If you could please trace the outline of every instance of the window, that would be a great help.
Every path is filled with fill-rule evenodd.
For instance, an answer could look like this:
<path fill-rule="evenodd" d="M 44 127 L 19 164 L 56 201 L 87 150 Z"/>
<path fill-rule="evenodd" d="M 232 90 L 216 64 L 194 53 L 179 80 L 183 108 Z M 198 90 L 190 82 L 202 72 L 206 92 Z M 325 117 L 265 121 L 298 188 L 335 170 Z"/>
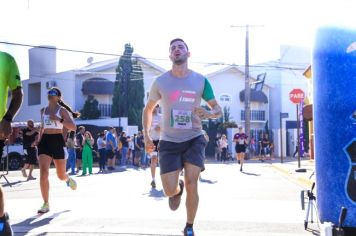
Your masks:
<path fill-rule="evenodd" d="M 40 105 L 41 103 L 41 82 L 37 83 L 28 84 L 28 104 L 29 106 L 34 105 Z"/>
<path fill-rule="evenodd" d="M 251 121 L 265 121 L 265 111 L 261 110 L 251 110 Z M 245 110 L 241 110 L 241 120 L 245 121 Z"/>
<path fill-rule="evenodd" d="M 223 94 L 221 95 L 219 100 L 221 101 L 219 102 L 226 103 L 230 103 L 231 101 L 231 96 L 227 94 Z"/>

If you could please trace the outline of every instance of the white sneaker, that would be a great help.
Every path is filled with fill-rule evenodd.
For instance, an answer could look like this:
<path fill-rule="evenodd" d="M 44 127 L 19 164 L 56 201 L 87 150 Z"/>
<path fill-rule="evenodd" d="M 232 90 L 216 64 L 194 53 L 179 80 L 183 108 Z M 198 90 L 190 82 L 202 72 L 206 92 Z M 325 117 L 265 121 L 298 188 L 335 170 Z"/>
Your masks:
<path fill-rule="evenodd" d="M 44 203 L 40 209 L 38 211 L 39 214 L 44 214 L 50 211 L 49 204 L 48 203 Z"/>
<path fill-rule="evenodd" d="M 69 178 L 67 182 L 67 186 L 71 188 L 72 190 L 76 190 L 77 186 L 77 185 L 76 181 L 72 178 Z"/>

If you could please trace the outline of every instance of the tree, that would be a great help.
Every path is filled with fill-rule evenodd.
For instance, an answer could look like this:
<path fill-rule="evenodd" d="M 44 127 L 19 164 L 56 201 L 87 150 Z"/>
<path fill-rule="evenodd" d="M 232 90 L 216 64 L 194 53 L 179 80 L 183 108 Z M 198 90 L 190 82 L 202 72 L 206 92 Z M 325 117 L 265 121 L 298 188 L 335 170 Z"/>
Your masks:
<path fill-rule="evenodd" d="M 128 121 L 129 125 L 138 125 L 141 129 L 142 119 L 142 112 L 144 105 L 144 97 L 145 95 L 142 69 L 140 65 L 137 60 L 132 58 L 132 56 L 134 49 L 130 44 L 126 44 L 123 56 L 121 56 L 116 70 L 117 74 L 115 83 L 114 88 L 113 98 L 112 113 L 112 117 L 128 117 Z"/>
<path fill-rule="evenodd" d="M 100 117 L 101 113 L 98 107 L 98 102 L 93 95 L 89 95 L 86 100 L 82 110 L 81 111 L 81 119 L 86 120 L 93 119 L 97 119 Z"/>

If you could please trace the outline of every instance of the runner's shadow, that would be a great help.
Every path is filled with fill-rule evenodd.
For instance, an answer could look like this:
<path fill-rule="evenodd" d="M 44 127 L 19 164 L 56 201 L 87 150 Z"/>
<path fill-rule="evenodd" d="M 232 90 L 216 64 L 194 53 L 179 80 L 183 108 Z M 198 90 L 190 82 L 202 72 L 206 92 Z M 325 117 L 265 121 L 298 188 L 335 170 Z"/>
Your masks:
<path fill-rule="evenodd" d="M 215 184 L 219 181 L 214 181 L 206 179 L 200 177 L 199 180 L 201 183 L 214 184 Z"/>
<path fill-rule="evenodd" d="M 39 220 L 36 219 L 38 219 L 45 215 L 45 214 L 43 215 L 39 214 L 31 217 L 23 221 L 16 224 L 12 224 L 12 226 L 16 233 L 16 227 L 23 228 L 25 228 L 27 232 L 28 232 L 36 228 L 38 228 L 47 225 L 54 219 L 60 215 L 64 213 L 70 212 L 70 210 L 66 210 L 64 211 L 58 212 Z"/>
<path fill-rule="evenodd" d="M 7 183 L 7 182 L 1 185 L 4 187 L 9 187 L 21 184 L 21 183 L 28 182 L 26 181 L 18 181 L 14 182 L 11 182 Z"/>
<path fill-rule="evenodd" d="M 255 176 L 261 176 L 261 174 L 252 173 L 243 171 L 240 173 L 246 174 L 244 175 Z"/>
<path fill-rule="evenodd" d="M 145 193 L 142 195 L 147 195 L 152 198 L 155 198 L 155 200 L 163 200 L 165 198 L 165 194 L 164 194 L 163 190 L 158 190 L 153 188 L 149 191 L 151 192 Z"/>

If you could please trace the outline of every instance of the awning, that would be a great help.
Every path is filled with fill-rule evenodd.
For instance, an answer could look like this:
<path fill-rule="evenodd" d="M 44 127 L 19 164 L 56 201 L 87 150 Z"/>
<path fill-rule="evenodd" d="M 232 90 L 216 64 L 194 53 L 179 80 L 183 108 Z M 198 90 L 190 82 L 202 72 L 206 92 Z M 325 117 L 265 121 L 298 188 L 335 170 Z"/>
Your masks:
<path fill-rule="evenodd" d="M 250 92 L 250 101 L 253 102 L 258 102 L 267 104 L 268 103 L 268 99 L 266 95 L 263 91 L 257 91 L 253 89 L 251 89 Z M 242 90 L 240 93 L 240 101 L 243 102 L 244 102 L 245 96 L 245 90 Z"/>
<path fill-rule="evenodd" d="M 113 93 L 114 86 L 114 82 L 108 80 L 103 78 L 92 78 L 83 82 L 82 89 L 83 94 L 86 95 L 112 95 Z"/>

